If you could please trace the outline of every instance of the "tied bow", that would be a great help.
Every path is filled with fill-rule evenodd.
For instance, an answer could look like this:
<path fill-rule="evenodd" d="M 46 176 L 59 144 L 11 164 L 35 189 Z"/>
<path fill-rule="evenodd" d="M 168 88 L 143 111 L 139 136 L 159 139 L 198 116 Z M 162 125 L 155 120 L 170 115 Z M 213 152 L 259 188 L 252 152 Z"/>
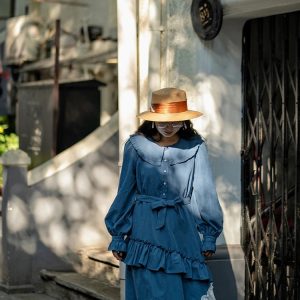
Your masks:
<path fill-rule="evenodd" d="M 166 218 L 167 208 L 175 208 L 177 213 L 178 213 L 182 219 L 182 216 L 180 211 L 178 208 L 179 205 L 183 205 L 185 203 L 184 202 L 182 198 L 178 198 L 170 200 L 162 199 L 161 199 L 152 203 L 151 206 L 151 207 L 153 211 L 157 211 L 157 222 L 156 229 L 160 229 L 164 227 Z"/>
<path fill-rule="evenodd" d="M 138 202 L 142 202 L 150 204 L 153 211 L 157 211 L 157 222 L 156 229 L 160 229 L 164 227 L 166 218 L 167 208 L 175 208 L 176 212 L 179 214 L 181 219 L 183 219 L 183 217 L 180 209 L 179 208 L 180 205 L 184 205 L 190 203 L 191 199 L 190 197 L 176 197 L 178 198 L 167 200 L 169 199 L 163 199 L 159 197 L 147 195 L 137 194 L 136 197 L 135 201 Z"/>

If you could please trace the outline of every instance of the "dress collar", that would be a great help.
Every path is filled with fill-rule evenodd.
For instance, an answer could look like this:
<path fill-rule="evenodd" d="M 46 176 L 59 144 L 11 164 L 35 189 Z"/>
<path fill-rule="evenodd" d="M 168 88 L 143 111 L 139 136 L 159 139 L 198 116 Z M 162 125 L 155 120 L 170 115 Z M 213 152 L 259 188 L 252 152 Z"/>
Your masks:
<path fill-rule="evenodd" d="M 160 166 L 164 157 L 164 153 L 167 148 L 171 151 L 170 156 L 171 157 L 170 164 L 173 165 L 185 162 L 192 158 L 196 155 L 199 148 L 203 141 L 200 137 L 196 137 L 189 140 L 183 139 L 181 138 L 178 142 L 173 145 L 169 146 L 161 146 L 157 144 L 153 141 L 139 134 L 136 134 L 131 136 L 129 140 L 133 146 L 140 158 L 145 161 L 151 164 L 156 166 Z"/>

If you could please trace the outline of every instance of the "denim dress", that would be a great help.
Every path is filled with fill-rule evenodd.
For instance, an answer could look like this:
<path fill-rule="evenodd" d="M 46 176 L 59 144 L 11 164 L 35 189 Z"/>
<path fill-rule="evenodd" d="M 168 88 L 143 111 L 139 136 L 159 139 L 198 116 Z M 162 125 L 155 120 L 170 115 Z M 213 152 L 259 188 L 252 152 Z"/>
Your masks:
<path fill-rule="evenodd" d="M 132 135 L 125 144 L 123 162 L 117 195 L 105 219 L 106 226 L 112 237 L 108 250 L 127 252 L 123 261 L 126 265 L 126 300 L 132 300 L 139 299 L 143 300 L 152 299 L 200 300 L 207 293 L 212 277 L 203 257 L 202 252 L 210 250 L 214 252 L 216 248 L 215 242 L 222 230 L 223 218 L 222 211 L 218 200 L 210 166 L 205 142 L 198 136 L 188 139 L 181 138 L 177 143 L 170 146 L 161 146 L 142 135 Z"/>

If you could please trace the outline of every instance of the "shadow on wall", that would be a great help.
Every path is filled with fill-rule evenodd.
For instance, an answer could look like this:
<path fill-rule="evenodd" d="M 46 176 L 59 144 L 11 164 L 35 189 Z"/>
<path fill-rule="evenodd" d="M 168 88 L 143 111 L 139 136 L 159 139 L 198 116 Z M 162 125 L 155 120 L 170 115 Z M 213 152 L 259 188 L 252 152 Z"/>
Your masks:
<path fill-rule="evenodd" d="M 37 248 L 37 256 L 41 260 L 35 262 L 34 267 L 37 270 L 41 268 L 52 268 L 54 261 L 48 260 L 48 267 L 42 257 L 48 257 L 48 252 L 52 251 L 60 257 L 64 257 L 76 267 L 80 267 L 76 257 L 71 255 L 80 249 L 91 247 L 106 248 L 109 240 L 109 237 L 104 224 L 104 217 L 116 193 L 119 172 L 118 167 L 118 134 L 115 134 L 95 153 L 89 155 L 79 162 L 59 173 L 58 176 L 52 177 L 32 188 L 29 197 L 31 199 L 30 206 L 34 221 L 36 230 L 36 235 L 41 243 L 46 246 Z"/>
<path fill-rule="evenodd" d="M 208 262 L 212 269 L 215 279 L 215 287 L 217 298 L 226 300 L 243 299 L 244 285 L 244 256 L 240 246 L 241 207 L 240 182 L 241 117 L 241 77 L 242 31 L 244 20 L 224 20 L 223 26 L 219 35 L 213 41 L 204 41 L 199 39 L 193 29 L 190 16 L 191 1 L 169 1 L 168 5 L 167 32 L 166 44 L 162 48 L 167 58 L 165 73 L 160 74 L 170 86 L 176 86 L 186 90 L 189 101 L 189 108 L 202 111 L 204 116 L 193 121 L 195 127 L 207 141 L 210 156 L 213 170 L 216 180 L 217 189 L 224 215 L 224 233 L 218 240 L 218 253 Z"/>
<path fill-rule="evenodd" d="M 8 213 L 6 242 L 8 247 L 2 259 L 7 260 L 15 255 L 16 259 L 20 258 L 19 267 L 15 266 L 7 272 L 13 272 L 16 277 L 20 277 L 17 282 L 21 283 L 29 280 L 21 277 L 25 274 L 32 276 L 33 283 L 40 281 L 39 274 L 40 269 L 63 270 L 81 269 L 81 263 L 79 256 L 79 251 L 86 248 L 106 248 L 109 241 L 109 237 L 104 224 L 104 217 L 116 193 L 119 173 L 118 164 L 118 132 L 105 142 L 98 150 L 91 153 L 55 175 L 36 183 L 28 188 L 26 184 L 26 170 L 21 180 L 24 184 L 20 186 L 16 183 L 17 178 L 11 178 L 11 184 L 14 180 L 14 190 L 11 191 L 7 208 L 3 207 Z M 18 267 L 25 271 L 17 275 Z M 21 257 L 33 260 L 27 263 Z"/>

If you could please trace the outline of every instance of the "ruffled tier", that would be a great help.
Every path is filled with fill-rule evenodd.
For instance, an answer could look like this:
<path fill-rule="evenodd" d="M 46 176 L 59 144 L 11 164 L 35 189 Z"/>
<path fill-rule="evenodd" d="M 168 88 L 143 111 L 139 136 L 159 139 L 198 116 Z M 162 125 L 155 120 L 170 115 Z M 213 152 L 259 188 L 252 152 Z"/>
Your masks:
<path fill-rule="evenodd" d="M 154 245 L 146 241 L 130 239 L 127 246 L 127 254 L 124 263 L 131 266 L 144 267 L 150 270 L 155 271 L 163 271 L 166 273 L 179 273 L 183 274 L 183 277 L 195 280 L 211 280 L 211 275 L 209 270 L 204 261 L 198 258 L 194 258 L 185 256 L 177 251 L 163 248 L 159 246 Z"/>

